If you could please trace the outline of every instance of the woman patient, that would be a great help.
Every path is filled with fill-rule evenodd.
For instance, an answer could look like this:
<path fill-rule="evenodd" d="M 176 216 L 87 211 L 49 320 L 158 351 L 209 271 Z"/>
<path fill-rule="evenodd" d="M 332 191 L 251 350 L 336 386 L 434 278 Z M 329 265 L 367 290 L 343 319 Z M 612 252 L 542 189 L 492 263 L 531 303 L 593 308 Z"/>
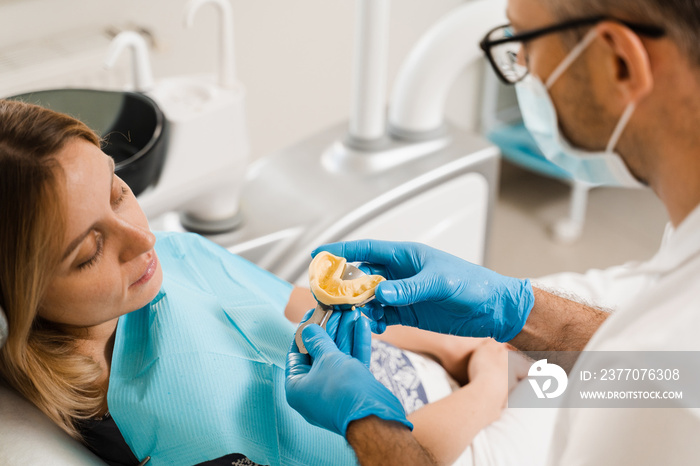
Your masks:
<path fill-rule="evenodd" d="M 294 324 L 316 303 L 308 290 L 296 288 L 194 234 L 154 234 L 129 187 L 114 172 L 113 160 L 100 150 L 100 140 L 89 128 L 73 118 L 32 105 L 0 100 L 0 304 L 8 316 L 9 338 L 0 352 L 0 374 L 5 382 L 27 398 L 72 437 L 81 441 L 111 465 L 137 465 L 150 455 L 152 464 L 354 464 L 354 456 L 343 438 L 305 423 L 286 403 L 283 391 L 285 358 L 295 330 Z M 507 395 L 506 349 L 490 340 L 469 340 L 400 328 L 390 330 L 373 343 L 372 370 L 403 402 L 421 442 L 441 463 L 454 463 L 482 428 L 498 419 Z M 329 328 L 357 324 L 358 313 L 335 314 Z M 460 387 L 440 388 L 455 379 Z"/>

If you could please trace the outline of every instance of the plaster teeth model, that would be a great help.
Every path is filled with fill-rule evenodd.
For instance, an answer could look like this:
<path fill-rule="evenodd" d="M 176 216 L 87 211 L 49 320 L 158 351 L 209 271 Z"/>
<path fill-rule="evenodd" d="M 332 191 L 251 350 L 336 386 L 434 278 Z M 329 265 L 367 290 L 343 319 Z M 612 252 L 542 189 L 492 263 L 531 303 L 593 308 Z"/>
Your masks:
<path fill-rule="evenodd" d="M 309 279 L 311 291 L 319 302 L 328 305 L 354 305 L 365 302 L 374 296 L 376 286 L 386 279 L 379 275 L 362 275 L 354 279 L 346 280 L 342 278 L 347 260 L 324 251 L 318 254 L 312 261 L 309 267 Z"/>

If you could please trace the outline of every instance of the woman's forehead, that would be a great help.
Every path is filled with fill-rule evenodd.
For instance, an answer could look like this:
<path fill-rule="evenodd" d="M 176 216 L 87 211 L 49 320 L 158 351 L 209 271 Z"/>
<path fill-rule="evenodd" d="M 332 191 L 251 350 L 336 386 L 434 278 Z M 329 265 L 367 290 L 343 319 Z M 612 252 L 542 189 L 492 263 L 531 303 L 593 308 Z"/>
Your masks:
<path fill-rule="evenodd" d="M 56 158 L 65 171 L 66 185 L 76 184 L 84 184 L 92 178 L 100 175 L 103 177 L 113 171 L 113 163 L 110 158 L 100 150 L 100 148 L 89 142 L 79 138 L 74 138 L 66 143 L 60 151 L 56 154 Z"/>
<path fill-rule="evenodd" d="M 114 168 L 112 159 L 103 153 L 97 146 L 81 139 L 70 140 L 55 156 L 62 169 L 63 174 L 60 189 L 61 202 L 65 212 L 69 237 L 81 232 L 97 219 L 89 218 L 98 216 L 110 195 Z"/>

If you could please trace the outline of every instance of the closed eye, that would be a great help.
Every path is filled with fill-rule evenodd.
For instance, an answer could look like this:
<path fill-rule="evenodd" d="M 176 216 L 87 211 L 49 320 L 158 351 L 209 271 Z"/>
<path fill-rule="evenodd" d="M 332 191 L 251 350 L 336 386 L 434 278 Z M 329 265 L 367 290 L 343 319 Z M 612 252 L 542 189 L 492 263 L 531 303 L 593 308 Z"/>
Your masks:
<path fill-rule="evenodd" d="M 83 270 L 95 265 L 98 260 L 101 256 L 103 252 L 104 246 L 104 240 L 103 235 L 96 232 L 96 250 L 94 255 L 87 260 L 77 266 L 79 270 Z"/>
<path fill-rule="evenodd" d="M 115 199 L 112 203 L 113 208 L 117 208 L 124 200 L 129 191 L 127 187 L 122 185 L 121 188 L 119 197 Z"/>

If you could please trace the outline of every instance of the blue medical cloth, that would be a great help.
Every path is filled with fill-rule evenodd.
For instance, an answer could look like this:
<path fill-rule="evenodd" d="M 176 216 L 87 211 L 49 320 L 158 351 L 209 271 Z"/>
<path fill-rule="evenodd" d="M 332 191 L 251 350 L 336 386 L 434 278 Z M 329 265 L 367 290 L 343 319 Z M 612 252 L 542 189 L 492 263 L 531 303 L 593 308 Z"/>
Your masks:
<path fill-rule="evenodd" d="M 492 142 L 497 145 L 506 159 L 522 167 L 544 175 L 559 179 L 569 180 L 574 178 L 570 173 L 550 161 L 543 155 L 536 142 L 522 122 L 515 124 L 505 124 L 495 128 L 487 133 L 487 138 Z"/>
<path fill-rule="evenodd" d="M 256 463 L 273 465 L 356 464 L 355 455 L 342 437 L 309 424 L 287 404 L 284 389 L 285 358 L 296 328 L 283 315 L 292 286 L 249 262 L 194 234 L 165 233 L 157 235 L 156 251 L 164 273 L 163 288 L 150 304 L 119 319 L 112 361 L 108 397 L 109 410 L 129 446 L 140 460 L 151 455 L 150 465 L 192 465 L 233 453 L 241 453 Z"/>

